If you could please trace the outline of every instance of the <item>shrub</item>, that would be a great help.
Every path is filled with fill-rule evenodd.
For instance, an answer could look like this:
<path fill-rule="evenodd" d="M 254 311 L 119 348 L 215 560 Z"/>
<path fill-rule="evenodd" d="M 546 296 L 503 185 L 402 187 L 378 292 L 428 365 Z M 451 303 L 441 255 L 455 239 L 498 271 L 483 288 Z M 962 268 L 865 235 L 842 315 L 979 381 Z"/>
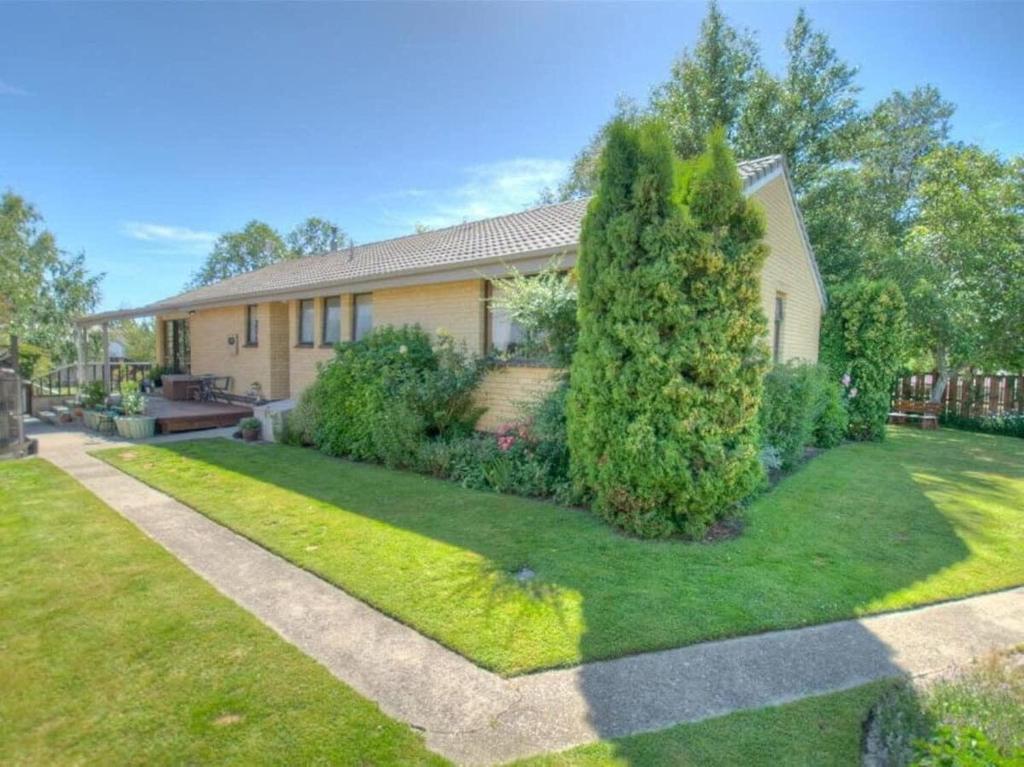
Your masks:
<path fill-rule="evenodd" d="M 103 382 L 96 380 L 88 383 L 81 389 L 81 399 L 83 407 L 90 409 L 99 408 L 104 402 L 106 398 L 106 394 Z"/>
<path fill-rule="evenodd" d="M 1019 765 L 1024 754 L 1024 666 L 1019 663 L 1019 653 L 991 656 L 955 674 L 918 687 L 908 682 L 900 683 L 887 691 L 873 710 L 869 738 L 875 742 L 876 762 L 884 767 L 939 765 Z"/>
<path fill-rule="evenodd" d="M 711 137 L 707 153 L 689 165 L 678 167 L 667 132 L 656 124 L 632 125 L 612 123 L 601 160 L 599 185 L 584 220 L 577 263 L 579 340 L 573 359 L 567 415 L 573 474 L 580 487 L 594 494 L 595 510 L 611 523 L 642 537 L 662 537 L 681 532 L 695 537 L 756 488 L 762 479 L 756 423 L 767 356 L 763 341 L 767 329 L 760 307 L 760 269 L 765 257 L 763 218 L 744 194 L 735 163 L 720 131 Z"/>
<path fill-rule="evenodd" d="M 951 414 L 939 416 L 942 425 L 961 430 L 985 433 L 1011 437 L 1024 438 L 1024 413 L 1016 413 L 997 416 L 975 417 L 968 417 Z"/>
<path fill-rule="evenodd" d="M 241 420 L 238 425 L 238 428 L 242 430 L 262 430 L 262 423 L 260 419 L 255 417 L 248 417 Z"/>
<path fill-rule="evenodd" d="M 843 394 L 843 389 L 832 375 L 832 371 L 825 367 L 818 366 L 824 377 L 821 391 L 820 408 L 816 417 L 813 432 L 813 444 L 820 448 L 831 448 L 841 444 L 849 429 L 849 418 Z"/>
<path fill-rule="evenodd" d="M 782 468 L 790 468 L 802 459 L 805 446 L 812 445 L 825 448 L 833 447 L 841 442 L 846 430 L 847 418 L 840 384 L 831 377 L 830 371 L 822 366 L 803 363 L 789 363 L 775 366 L 765 377 L 764 395 L 759 417 L 763 447 L 769 446 L 776 449 Z"/>
<path fill-rule="evenodd" d="M 338 345 L 334 359 L 321 367 L 317 379 L 300 400 L 294 431 L 305 434 L 310 431 L 314 445 L 328 454 L 382 462 L 391 467 L 415 466 L 423 441 L 438 437 L 449 438 L 470 433 L 481 411 L 472 405 L 472 391 L 482 372 L 482 364 L 456 349 L 450 336 L 440 339 L 435 347 L 426 333 L 418 327 L 380 327 L 359 341 Z"/>
<path fill-rule="evenodd" d="M 570 364 L 578 339 L 577 312 L 577 291 L 571 275 L 560 269 L 559 261 L 555 259 L 539 274 L 527 277 L 513 269 L 509 277 L 493 281 L 498 293 L 490 302 L 503 310 L 524 330 L 524 356 L 547 359 L 561 368 Z"/>
<path fill-rule="evenodd" d="M 835 291 L 825 321 L 822 338 L 822 358 L 835 375 L 847 381 L 847 408 L 849 415 L 849 437 L 859 440 L 879 440 L 883 438 L 893 388 L 900 366 L 901 355 L 905 347 L 906 325 L 906 305 L 902 294 L 895 282 L 860 279 Z"/>
<path fill-rule="evenodd" d="M 145 399 L 140 391 L 138 382 L 126 379 L 121 381 L 120 388 L 121 397 L 120 404 L 120 409 L 124 416 L 140 416 L 145 414 Z"/>

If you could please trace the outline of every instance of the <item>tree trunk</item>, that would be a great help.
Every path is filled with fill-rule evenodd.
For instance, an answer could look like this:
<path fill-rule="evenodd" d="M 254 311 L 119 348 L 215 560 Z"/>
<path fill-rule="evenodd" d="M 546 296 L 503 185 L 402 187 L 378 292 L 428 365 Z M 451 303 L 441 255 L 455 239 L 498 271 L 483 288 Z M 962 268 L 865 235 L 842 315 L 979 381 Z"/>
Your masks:
<path fill-rule="evenodd" d="M 941 404 L 942 400 L 951 377 L 951 373 L 947 355 L 945 348 L 940 347 L 934 350 L 934 356 L 938 373 L 938 377 L 933 384 L 929 401 L 933 403 Z"/>

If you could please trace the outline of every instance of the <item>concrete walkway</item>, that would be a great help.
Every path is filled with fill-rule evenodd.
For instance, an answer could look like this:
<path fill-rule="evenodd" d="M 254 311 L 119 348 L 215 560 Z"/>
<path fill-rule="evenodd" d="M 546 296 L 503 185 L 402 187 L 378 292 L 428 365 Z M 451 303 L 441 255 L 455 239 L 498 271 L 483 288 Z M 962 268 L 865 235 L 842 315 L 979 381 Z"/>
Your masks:
<path fill-rule="evenodd" d="M 840 690 L 901 673 L 933 674 L 993 650 L 1024 642 L 1024 588 L 894 614 L 715 642 L 508 679 L 494 675 L 159 492 L 89 456 L 86 451 L 120 443 L 71 430 L 38 429 L 41 455 L 65 470 L 226 595 L 236 601 L 390 715 L 424 731 L 428 747 L 458 763 L 485 765 L 615 737 Z"/>

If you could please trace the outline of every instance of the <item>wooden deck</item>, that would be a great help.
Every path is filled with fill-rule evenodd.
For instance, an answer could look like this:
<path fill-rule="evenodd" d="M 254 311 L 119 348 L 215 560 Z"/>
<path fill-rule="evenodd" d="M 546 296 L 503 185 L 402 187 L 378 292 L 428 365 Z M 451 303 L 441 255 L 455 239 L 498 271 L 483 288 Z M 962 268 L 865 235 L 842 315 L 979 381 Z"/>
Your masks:
<path fill-rule="evenodd" d="M 218 402 L 172 401 L 159 396 L 149 395 L 147 399 L 147 415 L 155 416 L 158 433 L 168 433 L 215 428 L 237 425 L 240 420 L 253 415 L 252 407 Z"/>

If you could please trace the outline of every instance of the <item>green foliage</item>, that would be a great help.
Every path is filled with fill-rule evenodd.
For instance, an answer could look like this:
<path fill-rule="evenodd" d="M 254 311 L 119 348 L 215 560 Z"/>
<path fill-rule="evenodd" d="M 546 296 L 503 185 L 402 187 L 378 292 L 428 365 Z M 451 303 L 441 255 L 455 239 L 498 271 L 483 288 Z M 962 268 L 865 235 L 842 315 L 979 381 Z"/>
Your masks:
<path fill-rule="evenodd" d="M 422 441 L 437 437 L 448 438 L 469 433 L 481 412 L 472 404 L 472 392 L 483 370 L 483 363 L 468 359 L 447 336 L 433 346 L 428 335 L 418 327 L 380 327 L 360 341 L 341 344 L 337 347 L 334 359 L 322 367 L 316 381 L 303 398 L 302 409 L 313 417 L 313 440 L 317 447 L 328 454 L 382 462 L 390 466 L 406 466 L 415 464 Z"/>
<path fill-rule="evenodd" d="M 52 233 L 43 228 L 43 218 L 32 205 L 12 192 L 5 192 L 0 199 L 0 340 L 15 334 L 21 343 L 40 349 L 44 356 L 55 361 L 73 358 L 73 319 L 94 309 L 99 297 L 99 284 L 103 274 L 89 275 L 85 267 L 83 254 L 72 256 L 60 250 Z"/>
<path fill-rule="evenodd" d="M 711 0 L 693 51 L 686 51 L 673 65 L 669 80 L 653 92 L 651 100 L 652 112 L 668 126 L 675 147 L 682 157 L 691 157 L 703 151 L 707 134 L 722 126 L 733 141 L 750 93 L 759 61 L 759 52 L 755 38 L 749 31 L 737 29 L 729 24 L 715 0 Z"/>
<path fill-rule="evenodd" d="M 970 365 L 1014 369 L 1024 368 L 1024 335 L 1020 331 L 1020 319 L 1024 311 L 1024 174 L 1012 163 L 976 147 L 957 146 L 934 150 L 920 162 L 917 216 L 893 269 L 903 285 L 914 332 L 915 346 L 930 351 L 941 374 Z"/>
<path fill-rule="evenodd" d="M 286 238 L 287 246 L 295 258 L 320 255 L 341 249 L 350 243 L 350 239 L 342 228 L 330 221 L 317 217 L 309 217 L 290 232 Z"/>
<path fill-rule="evenodd" d="M 262 268 L 282 260 L 294 257 L 278 232 L 264 222 L 252 220 L 240 232 L 229 232 L 220 236 L 215 243 L 213 249 L 200 269 L 194 273 L 186 288 L 190 289 L 214 283 L 242 273 Z"/>
<path fill-rule="evenodd" d="M 913 763 L 914 767 L 1009 767 L 1021 763 L 1016 759 L 1004 758 L 990 742 L 983 732 L 974 728 L 956 728 L 942 725 L 930 739 L 916 744 L 916 753 Z"/>
<path fill-rule="evenodd" d="M 121 412 L 126 416 L 140 416 L 145 414 L 145 398 L 140 391 L 138 382 L 128 379 L 123 379 L 120 385 L 120 392 L 121 396 L 120 407 Z"/>
<path fill-rule="evenodd" d="M 254 430 L 258 431 L 262 429 L 262 422 L 259 418 L 253 417 L 248 417 L 241 420 L 238 425 L 238 428 L 242 430 Z"/>
<path fill-rule="evenodd" d="M 839 383 L 824 366 L 796 363 L 775 366 L 765 377 L 764 395 L 759 415 L 762 446 L 775 448 L 783 468 L 790 468 L 801 461 L 806 446 L 833 447 L 841 441 L 846 429 L 846 415 Z"/>
<path fill-rule="evenodd" d="M 835 376 L 842 377 L 847 386 L 847 409 L 850 417 L 849 436 L 856 440 L 879 440 L 884 437 L 892 390 L 905 352 L 906 308 L 902 294 L 896 284 L 890 281 L 872 281 L 861 279 L 833 292 L 823 329 L 821 356 Z"/>
<path fill-rule="evenodd" d="M 88 383 L 83 386 L 81 392 L 81 400 L 83 407 L 90 409 L 98 408 L 105 403 L 106 396 L 106 392 L 102 381 L 96 380 Z"/>
<path fill-rule="evenodd" d="M 577 289 L 570 274 L 561 270 L 559 260 L 555 259 L 539 274 L 527 277 L 514 269 L 508 278 L 494 280 L 495 296 L 490 300 L 493 305 L 506 311 L 511 319 L 523 329 L 525 334 L 524 351 L 527 358 L 545 358 L 561 368 L 570 364 L 578 336 L 576 317 L 577 305 Z"/>
<path fill-rule="evenodd" d="M 971 417 L 948 414 L 940 416 L 940 421 L 943 426 L 968 431 L 992 434 L 1011 437 L 1024 438 L 1024 414 L 1018 413 L 998 416 L 980 417 Z"/>
<path fill-rule="evenodd" d="M 595 509 L 611 523 L 644 537 L 662 537 L 681 532 L 695 536 L 756 488 L 761 478 L 756 432 L 766 354 L 762 344 L 766 324 L 760 309 L 760 269 L 765 256 L 762 215 L 744 198 L 734 160 L 720 132 L 710 138 L 708 151 L 686 168 L 679 168 L 666 131 L 652 122 L 638 127 L 619 122 L 612 126 L 601 165 L 601 184 L 584 220 L 577 266 L 579 339 L 571 370 L 568 410 L 568 434 L 574 479 L 595 498 Z"/>
<path fill-rule="evenodd" d="M 904 682 L 888 690 L 874 709 L 875 729 L 884 757 L 883 767 L 938 767 L 942 765 L 958 765 L 983 767 L 1020 765 L 1024 759 L 1024 667 L 1019 662 L 1019 654 L 991 655 L 956 674 L 921 687 Z"/>
<path fill-rule="evenodd" d="M 594 193 L 598 179 L 598 160 L 612 122 L 623 119 L 634 123 L 642 117 L 652 117 L 667 123 L 676 151 L 686 158 L 703 150 L 705 137 L 714 127 L 724 127 L 728 139 L 745 159 L 779 153 L 786 154 L 797 191 L 802 194 L 814 185 L 829 168 L 851 160 L 851 143 L 858 126 L 856 69 L 840 59 L 824 33 L 815 30 L 805 11 L 799 10 L 786 39 L 787 56 L 785 70 L 777 75 L 761 65 L 758 43 L 751 32 L 734 27 L 713 1 L 709 5 L 696 45 L 673 64 L 668 80 L 653 90 L 649 103 L 643 106 L 621 99 L 616 103 L 613 119 L 601 127 L 574 159 L 566 180 L 559 186 L 558 197 L 568 199 Z"/>
<path fill-rule="evenodd" d="M 110 334 L 113 339 L 122 341 L 124 348 L 125 358 L 130 361 L 137 362 L 154 361 L 156 356 L 156 336 L 153 322 L 146 320 L 138 320 L 130 318 L 116 321 L 111 324 Z"/>

